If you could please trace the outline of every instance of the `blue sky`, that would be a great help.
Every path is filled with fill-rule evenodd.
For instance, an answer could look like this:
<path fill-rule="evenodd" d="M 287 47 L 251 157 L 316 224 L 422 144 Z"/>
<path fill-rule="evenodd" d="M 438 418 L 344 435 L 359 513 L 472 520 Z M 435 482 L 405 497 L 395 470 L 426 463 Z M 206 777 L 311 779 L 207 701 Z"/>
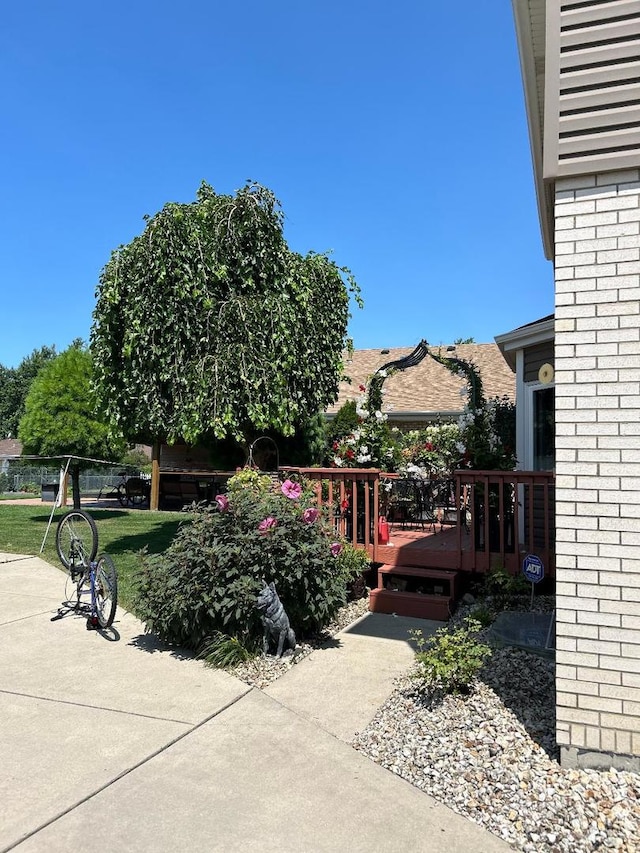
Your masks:
<path fill-rule="evenodd" d="M 271 188 L 283 204 L 288 245 L 300 252 L 332 250 L 335 261 L 352 269 L 362 289 L 365 307 L 355 311 L 349 328 L 357 348 L 411 346 L 423 338 L 437 344 L 472 335 L 479 343 L 553 311 L 553 276 L 541 246 L 511 4 L 460 0 L 455 4 L 343 0 L 224 3 L 198 0 L 180 4 L 146 0 L 100 3 L 26 1 L 5 6 L 0 37 L 1 104 L 4 131 L 0 140 L 0 288 L 0 364 L 13 367 L 36 347 L 54 344 L 62 350 L 76 337 L 88 339 L 98 277 L 112 250 L 144 230 L 143 215 L 156 213 L 167 201 L 190 202 L 203 179 L 220 192 L 232 192 L 251 178 Z"/>

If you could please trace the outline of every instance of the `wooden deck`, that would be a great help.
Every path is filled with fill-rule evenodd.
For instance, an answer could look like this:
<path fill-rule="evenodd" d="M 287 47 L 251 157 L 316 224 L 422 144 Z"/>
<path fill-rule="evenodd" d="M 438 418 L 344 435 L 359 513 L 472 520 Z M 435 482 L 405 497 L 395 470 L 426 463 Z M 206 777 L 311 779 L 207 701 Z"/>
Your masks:
<path fill-rule="evenodd" d="M 403 527 L 393 524 L 390 529 L 389 543 L 385 545 L 378 543 L 375 555 L 376 562 L 392 565 L 414 566 L 427 568 L 460 569 L 466 568 L 469 572 L 474 570 L 471 564 L 471 534 L 463 530 L 460 537 L 456 526 L 449 526 L 442 529 L 437 525 L 435 533 L 432 528 Z"/>
<path fill-rule="evenodd" d="M 368 552 L 373 563 L 483 573 L 495 566 L 503 567 L 515 575 L 521 570 L 523 556 L 533 553 L 543 561 L 547 578 L 555 576 L 554 475 L 548 472 L 458 470 L 454 473 L 455 487 L 452 506 L 466 508 L 458 512 L 454 507 L 453 516 L 458 515 L 457 524 L 447 525 L 441 531 L 439 523 L 435 530 L 426 526 L 393 524 L 389 544 L 381 544 L 379 533 L 379 522 L 383 500 L 381 481 L 395 478 L 376 469 L 297 469 L 284 467 L 282 471 L 295 472 L 314 482 L 318 506 L 327 509 L 333 516 L 337 533 Z M 450 516 L 451 506 L 445 513 Z"/>

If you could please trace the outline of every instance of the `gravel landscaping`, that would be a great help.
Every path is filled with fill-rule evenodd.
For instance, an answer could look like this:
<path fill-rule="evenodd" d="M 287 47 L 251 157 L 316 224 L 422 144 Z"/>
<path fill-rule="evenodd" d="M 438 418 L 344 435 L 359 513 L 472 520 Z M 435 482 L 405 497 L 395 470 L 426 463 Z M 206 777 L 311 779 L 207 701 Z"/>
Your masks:
<path fill-rule="evenodd" d="M 593 853 L 605 851 L 640 853 L 640 775 L 630 772 L 563 769 L 558 762 L 559 752 L 555 738 L 555 686 L 554 661 L 517 648 L 495 648 L 468 696 L 442 696 L 425 689 L 414 668 L 397 681 L 396 688 L 369 725 L 352 743 L 355 749 L 465 817 L 478 823 L 523 853 Z M 262 690 L 341 630 L 368 612 L 368 597 L 348 603 L 320 635 L 299 643 L 295 653 L 286 652 L 282 659 L 260 656 L 228 671 L 246 683 Z M 534 610 L 551 611 L 555 599 L 540 597 L 535 602 Z M 450 623 L 458 624 L 475 609 L 473 605 L 459 608 Z M 509 609 L 529 610 L 530 602 L 526 597 Z"/>
<path fill-rule="evenodd" d="M 365 731 L 359 733 L 352 745 L 363 754 L 525 853 L 594 853 L 598 851 L 640 852 L 640 774 L 616 771 L 571 770 L 560 768 L 555 733 L 554 662 L 519 649 L 495 648 L 469 696 L 438 696 L 424 689 L 414 669 L 404 675 Z M 252 687 L 264 688 L 340 630 L 368 612 L 368 599 L 364 598 L 348 604 L 322 634 L 299 645 L 294 654 L 288 653 L 281 659 L 259 657 L 229 671 Z M 536 610 L 551 610 L 554 599 L 536 600 Z M 473 609 L 462 607 L 452 621 L 458 622 Z M 523 601 L 520 608 L 528 610 L 528 601 Z"/>
<path fill-rule="evenodd" d="M 555 699 L 553 662 L 516 648 L 495 649 L 469 696 L 436 696 L 422 689 L 414 670 L 399 680 L 396 689 L 365 731 L 359 734 L 353 744 L 356 749 L 456 811 L 479 824 L 526 853 L 576 853 L 610 850 L 637 853 L 640 849 L 640 775 L 628 772 L 562 769 L 558 762 L 558 750 L 555 740 Z"/>

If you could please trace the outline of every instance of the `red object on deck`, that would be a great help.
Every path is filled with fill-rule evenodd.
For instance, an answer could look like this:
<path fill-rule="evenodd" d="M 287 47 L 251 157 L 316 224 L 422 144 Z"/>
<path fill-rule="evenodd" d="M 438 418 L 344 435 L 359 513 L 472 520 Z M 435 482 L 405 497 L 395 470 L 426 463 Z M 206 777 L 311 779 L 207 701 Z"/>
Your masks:
<path fill-rule="evenodd" d="M 380 516 L 379 520 L 378 531 L 378 540 L 380 544 L 384 545 L 388 544 L 389 540 L 389 526 L 385 516 Z"/>

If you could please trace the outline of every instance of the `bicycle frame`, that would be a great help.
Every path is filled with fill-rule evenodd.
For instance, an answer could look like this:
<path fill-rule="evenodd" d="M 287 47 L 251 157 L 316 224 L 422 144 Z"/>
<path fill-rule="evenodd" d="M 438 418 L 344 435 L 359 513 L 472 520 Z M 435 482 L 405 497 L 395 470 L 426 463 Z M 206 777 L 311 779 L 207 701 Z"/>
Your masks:
<path fill-rule="evenodd" d="M 93 627 L 98 627 L 96 588 L 96 573 L 97 561 L 92 561 L 87 568 L 82 574 L 76 583 L 76 595 L 77 599 L 75 609 L 79 613 L 81 606 L 81 596 L 90 595 L 88 622 Z M 88 574 L 89 589 L 84 589 Z"/>

